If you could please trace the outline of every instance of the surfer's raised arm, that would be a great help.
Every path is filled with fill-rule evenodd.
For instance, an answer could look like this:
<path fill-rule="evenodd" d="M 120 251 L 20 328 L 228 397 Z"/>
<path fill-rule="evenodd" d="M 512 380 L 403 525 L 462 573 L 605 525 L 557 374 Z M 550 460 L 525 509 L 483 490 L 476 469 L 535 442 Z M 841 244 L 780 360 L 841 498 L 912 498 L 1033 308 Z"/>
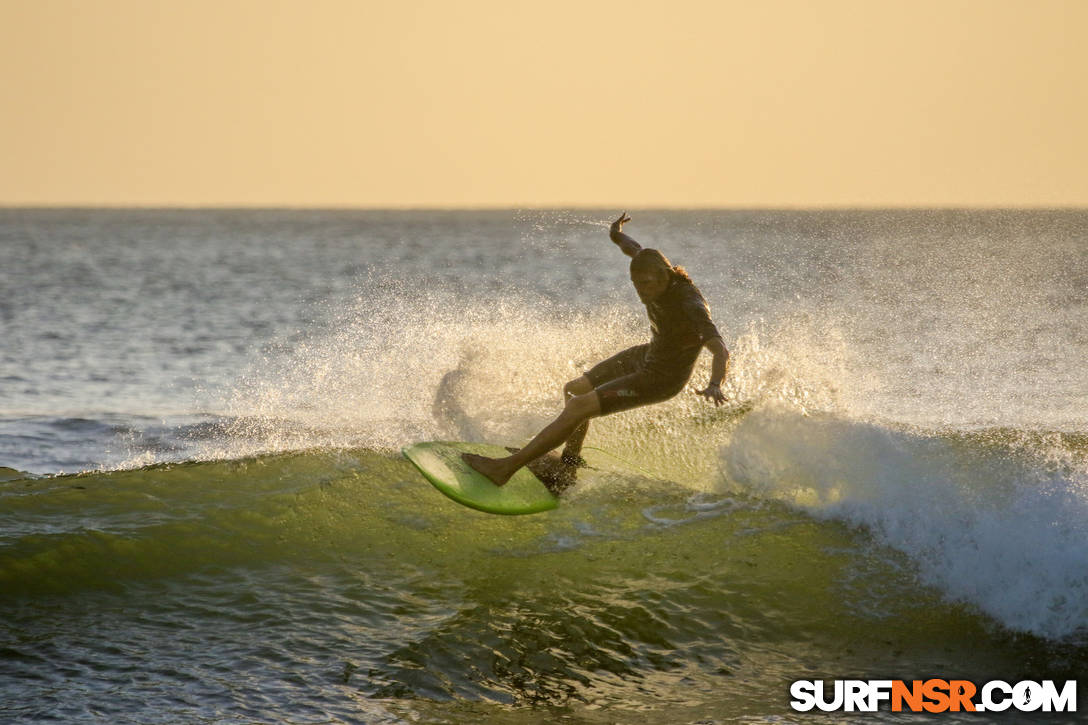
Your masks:
<path fill-rule="evenodd" d="M 611 224 L 609 233 L 611 241 L 618 245 L 623 252 L 628 256 L 633 257 L 642 249 L 641 245 L 632 238 L 622 232 L 622 225 L 632 219 L 624 212 Z"/>

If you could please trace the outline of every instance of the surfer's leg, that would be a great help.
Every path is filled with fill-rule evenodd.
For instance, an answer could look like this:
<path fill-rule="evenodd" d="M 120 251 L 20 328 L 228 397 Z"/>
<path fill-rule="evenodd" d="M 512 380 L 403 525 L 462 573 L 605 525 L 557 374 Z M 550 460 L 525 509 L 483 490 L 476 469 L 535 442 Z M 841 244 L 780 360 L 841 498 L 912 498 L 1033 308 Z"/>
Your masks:
<path fill-rule="evenodd" d="M 596 387 L 595 392 L 599 401 L 600 413 L 603 416 L 659 403 L 672 398 L 680 392 L 688 381 L 688 376 L 683 374 L 670 377 L 666 377 L 646 371 L 640 371 L 607 382 Z"/>
<path fill-rule="evenodd" d="M 581 425 L 600 413 L 600 406 L 595 390 L 569 399 L 561 414 L 532 439 L 525 447 L 508 457 L 495 459 L 473 454 L 463 454 L 461 458 L 474 469 L 486 476 L 499 486 L 504 485 L 519 468 L 559 446 Z"/>
<path fill-rule="evenodd" d="M 565 400 L 588 393 L 605 383 L 641 370 L 649 344 L 640 344 L 626 349 L 597 364 L 580 377 L 568 383 L 564 388 Z M 582 447 L 588 432 L 588 420 L 577 427 L 568 438 L 561 456 L 562 461 L 573 469 L 584 462 L 581 456 Z"/>
<path fill-rule="evenodd" d="M 577 427 L 567 440 L 561 456 L 562 461 L 569 466 L 575 466 L 583 462 L 580 453 L 588 431 L 589 421 L 588 419 Z M 564 387 L 564 401 L 591 391 L 594 386 L 592 382 L 587 376 L 583 375 L 575 380 L 568 382 Z"/>

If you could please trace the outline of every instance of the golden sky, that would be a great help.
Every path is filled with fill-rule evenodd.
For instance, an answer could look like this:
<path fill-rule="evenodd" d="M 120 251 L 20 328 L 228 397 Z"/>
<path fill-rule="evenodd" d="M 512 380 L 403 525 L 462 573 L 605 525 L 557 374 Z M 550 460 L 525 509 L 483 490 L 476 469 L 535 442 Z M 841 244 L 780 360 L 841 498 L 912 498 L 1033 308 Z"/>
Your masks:
<path fill-rule="evenodd" d="M 1080 0 L 751 0 L 571 1 L 467 0 L 0 0 L 0 204 L 420 207 L 442 206 L 775 207 L 854 206 L 1087 206 L 1088 195 L 1088 3 Z"/>

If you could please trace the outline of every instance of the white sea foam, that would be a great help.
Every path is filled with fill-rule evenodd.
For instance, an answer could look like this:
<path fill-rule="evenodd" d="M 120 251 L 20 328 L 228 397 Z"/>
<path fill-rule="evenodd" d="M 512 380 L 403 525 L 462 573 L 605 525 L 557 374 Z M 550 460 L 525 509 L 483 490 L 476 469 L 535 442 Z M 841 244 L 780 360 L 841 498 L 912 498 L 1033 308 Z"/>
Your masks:
<path fill-rule="evenodd" d="M 1082 454 L 1042 437 L 1028 446 L 1005 440 L 989 443 L 978 437 L 930 435 L 827 415 L 805 416 L 779 406 L 755 411 L 741 423 L 721 453 L 724 471 L 732 483 L 752 492 L 782 500 L 817 517 L 843 521 L 866 529 L 881 543 L 905 553 L 915 564 L 921 581 L 938 588 L 951 600 L 969 603 L 1007 627 L 1055 639 L 1070 637 L 1088 626 L 1088 467 Z"/>

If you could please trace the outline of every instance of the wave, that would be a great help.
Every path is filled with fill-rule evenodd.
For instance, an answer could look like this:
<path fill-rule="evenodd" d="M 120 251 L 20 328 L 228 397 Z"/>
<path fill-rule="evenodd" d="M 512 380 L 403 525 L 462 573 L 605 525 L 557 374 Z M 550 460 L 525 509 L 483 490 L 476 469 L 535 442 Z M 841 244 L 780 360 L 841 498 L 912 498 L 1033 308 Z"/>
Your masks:
<path fill-rule="evenodd" d="M 232 567 L 275 566 L 353 558 L 375 565 L 431 566 L 473 577 L 481 556 L 528 558 L 537 566 L 556 553 L 633 540 L 631 567 L 646 570 L 645 552 L 661 545 L 662 532 L 670 531 L 667 562 L 685 561 L 692 550 L 708 550 L 746 562 L 754 555 L 737 541 L 769 535 L 758 555 L 794 578 L 799 547 L 811 561 L 842 545 L 841 524 L 851 528 L 853 568 L 881 583 L 862 586 L 830 564 L 808 570 L 789 585 L 802 600 L 834 590 L 852 615 L 888 617 L 919 598 L 967 606 L 1008 629 L 1055 640 L 1079 639 L 1088 623 L 1088 436 L 995 430 L 970 434 L 927 432 L 768 404 L 712 419 L 690 418 L 682 431 L 667 411 L 639 423 L 646 438 L 587 452 L 592 467 L 553 514 L 508 519 L 470 511 L 442 498 L 400 456 L 381 448 L 318 449 L 223 460 L 160 464 L 134 469 L 35 478 L 7 468 L 0 474 L 0 593 L 10 596 L 124 586 L 126 582 L 186 575 Z M 597 430 L 597 437 L 621 439 L 627 430 Z M 806 520 L 819 526 L 814 544 Z M 587 580 L 602 575 L 590 565 Z"/>
<path fill-rule="evenodd" d="M 318 561 L 353 555 L 368 559 L 376 549 L 410 564 L 440 557 L 453 569 L 470 569 L 468 550 L 487 550 L 497 530 L 510 535 L 504 552 L 519 556 L 575 546 L 579 527 L 592 526 L 593 516 L 578 518 L 608 496 L 603 492 L 619 473 L 600 474 L 573 497 L 573 518 L 518 517 L 517 522 L 473 512 L 449 501 L 427 484 L 401 455 L 369 449 L 324 449 L 229 460 L 156 464 L 145 468 L 41 477 L 8 468 L 0 469 L 0 596 L 117 587 L 127 582 L 189 574 L 212 568 Z M 631 490 L 653 491 L 651 500 L 682 503 L 690 491 L 636 475 L 624 477 Z M 429 534 L 442 529 L 460 540 L 447 551 L 437 551 Z M 628 510 L 639 520 L 639 508 Z"/>
<path fill-rule="evenodd" d="M 7 594 L 65 591 L 87 587 L 112 586 L 121 581 L 166 576 L 198 570 L 203 567 L 278 557 L 280 546 L 304 544 L 317 525 L 336 517 L 335 501 L 326 501 L 328 483 L 349 479 L 363 464 L 354 456 L 331 454 L 287 454 L 266 458 L 156 465 L 138 469 L 31 478 L 11 476 L 0 487 L 3 512 L 0 516 L 0 590 Z"/>
<path fill-rule="evenodd" d="M 1008 628 L 1058 640 L 1083 633 L 1088 624 L 1088 437 L 1078 434 L 1024 432 L 1005 429 L 974 432 L 928 432 L 832 415 L 804 415 L 778 406 L 754 412 L 742 421 L 719 455 L 730 484 L 749 493 L 783 502 L 818 519 L 840 521 L 870 533 L 877 542 L 907 555 L 922 582 L 938 589 L 947 599 L 976 607 Z"/>

